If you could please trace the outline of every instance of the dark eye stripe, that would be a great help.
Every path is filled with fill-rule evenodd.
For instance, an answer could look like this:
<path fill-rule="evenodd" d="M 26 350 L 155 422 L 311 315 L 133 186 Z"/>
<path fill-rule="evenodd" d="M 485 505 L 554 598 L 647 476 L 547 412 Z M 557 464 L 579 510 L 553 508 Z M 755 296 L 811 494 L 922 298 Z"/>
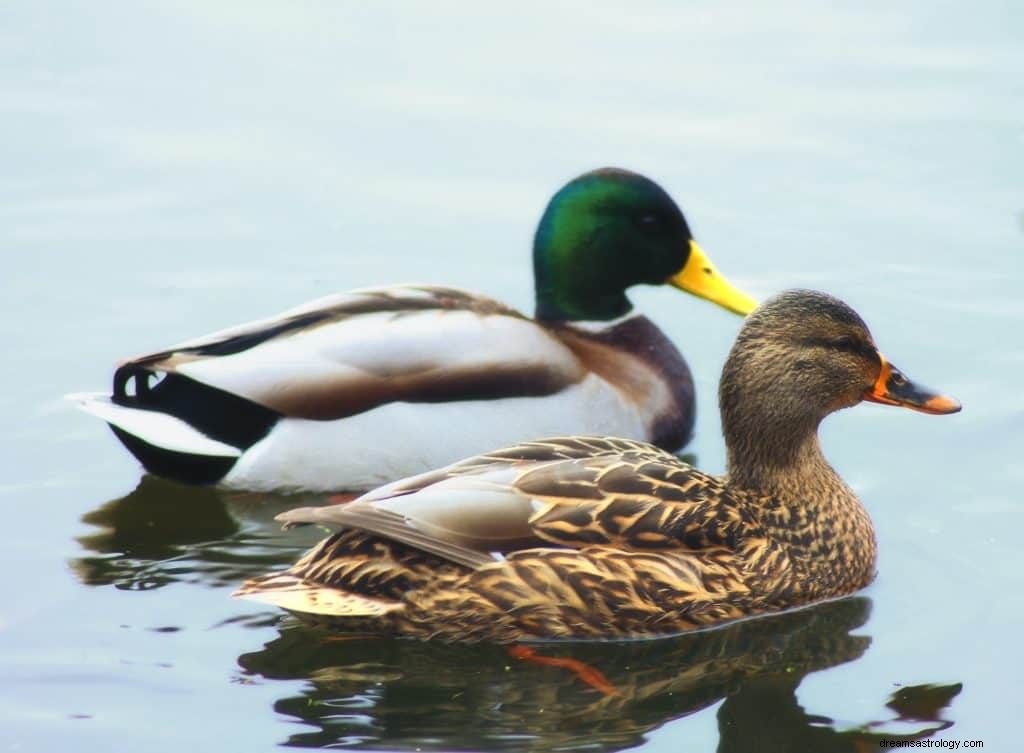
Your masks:
<path fill-rule="evenodd" d="M 808 338 L 802 341 L 804 345 L 811 347 L 820 347 L 832 350 L 850 352 L 867 356 L 873 355 L 875 351 L 870 345 L 863 341 L 853 339 L 851 338 L 841 337 L 839 338 Z"/>

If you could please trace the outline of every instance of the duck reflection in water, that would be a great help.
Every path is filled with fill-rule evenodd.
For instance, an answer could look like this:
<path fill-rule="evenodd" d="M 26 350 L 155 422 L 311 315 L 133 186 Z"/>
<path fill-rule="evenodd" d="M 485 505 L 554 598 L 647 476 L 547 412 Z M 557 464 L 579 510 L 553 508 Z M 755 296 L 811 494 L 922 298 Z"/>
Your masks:
<path fill-rule="evenodd" d="M 412 749 L 543 750 L 560 749 L 620 750 L 641 744 L 645 735 L 664 724 L 718 703 L 719 751 L 876 751 L 881 739 L 919 739 L 952 725 L 941 718 L 941 711 L 960 690 L 960 685 L 905 688 L 889 702 L 899 716 L 840 730 L 828 718 L 807 713 L 797 700 L 796 689 L 807 674 L 856 660 L 868 649 L 870 637 L 850 634 L 868 620 L 870 600 L 852 597 L 782 614 L 743 621 L 715 629 L 658 640 L 606 643 L 545 643 L 544 654 L 581 660 L 600 670 L 616 690 L 603 694 L 563 670 L 514 661 L 499 646 L 451 645 L 376 638 L 341 638 L 291 621 L 263 650 L 240 656 L 244 682 L 258 678 L 310 681 L 300 695 L 280 698 L 274 710 L 307 722 L 312 731 L 294 734 L 284 743 L 289 746 Z M 904 710 L 901 697 L 913 698 L 913 712 Z"/>
<path fill-rule="evenodd" d="M 82 522 L 100 529 L 77 538 L 80 545 L 92 554 L 72 559 L 70 566 L 84 585 L 111 585 L 128 590 L 146 590 L 181 581 L 217 587 L 237 586 L 238 581 L 263 572 L 267 567 L 287 564 L 321 537 L 322 532 L 311 529 L 284 532 L 273 517 L 304 499 L 307 504 L 323 503 L 326 497 L 314 495 L 286 496 L 225 491 L 207 487 L 188 486 L 146 475 L 131 493 L 103 504 L 82 516 Z"/>

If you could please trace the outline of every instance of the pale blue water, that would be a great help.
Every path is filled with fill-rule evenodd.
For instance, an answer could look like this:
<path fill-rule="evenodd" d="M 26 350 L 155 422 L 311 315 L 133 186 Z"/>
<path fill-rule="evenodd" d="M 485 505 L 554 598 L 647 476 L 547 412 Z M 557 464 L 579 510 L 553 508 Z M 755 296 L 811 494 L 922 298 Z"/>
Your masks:
<path fill-rule="evenodd" d="M 538 750 L 556 747 L 663 750 L 869 750 L 881 734 L 933 734 L 932 740 L 983 740 L 990 751 L 1016 747 L 1024 576 L 1022 484 L 1024 273 L 1024 12 L 1017 3 L 791 4 L 523 4 L 500 13 L 462 4 L 10 3 L 0 9 L 0 332 L 7 354 L 0 382 L 0 500 L 7 525 L 0 569 L 0 750 L 265 750 L 281 744 L 436 750 Z M 607 163 L 642 171 L 660 182 L 680 201 L 702 245 L 726 274 L 761 297 L 792 285 L 823 288 L 851 302 L 870 324 L 881 347 L 908 375 L 960 397 L 965 411 L 942 419 L 868 405 L 829 419 L 822 431 L 829 458 L 862 495 L 880 532 L 880 578 L 856 600 L 655 645 L 589 647 L 581 653 L 629 693 L 612 703 L 554 671 L 514 664 L 498 651 L 384 642 L 337 642 L 227 595 L 244 577 L 293 560 L 311 535 L 279 532 L 270 516 L 293 501 L 203 492 L 148 482 L 104 428 L 61 401 L 62 393 L 105 387 L 117 359 L 351 287 L 403 280 L 468 286 L 531 310 L 530 238 L 546 199 L 569 177 Z M 633 298 L 681 346 L 697 375 L 700 416 L 692 453 L 711 472 L 724 466 L 713 388 L 739 319 L 674 291 L 647 289 Z"/>

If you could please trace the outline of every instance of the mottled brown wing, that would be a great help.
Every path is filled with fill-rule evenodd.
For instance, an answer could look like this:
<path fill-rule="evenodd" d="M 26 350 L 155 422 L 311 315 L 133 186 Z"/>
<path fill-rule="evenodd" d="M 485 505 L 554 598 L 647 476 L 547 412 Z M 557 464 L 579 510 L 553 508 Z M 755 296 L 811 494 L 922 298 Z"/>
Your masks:
<path fill-rule="evenodd" d="M 722 546 L 733 548 L 741 536 L 749 532 L 754 523 L 746 509 L 734 499 L 721 479 L 701 472 L 674 458 L 627 452 L 622 454 L 588 458 L 535 468 L 523 473 L 514 483 L 518 492 L 542 504 L 529 521 L 535 534 L 549 542 L 572 547 L 600 544 L 636 550 L 673 549 L 696 551 Z"/>
<path fill-rule="evenodd" d="M 750 532 L 752 521 L 718 479 L 698 471 L 650 445 L 622 440 L 569 438 L 529 443 L 472 459 L 438 471 L 383 487 L 348 505 L 292 510 L 277 517 L 288 524 L 309 523 L 356 528 L 396 540 L 470 567 L 485 565 L 492 552 L 511 552 L 542 546 L 580 547 L 599 544 L 630 550 L 672 549 L 695 552 L 714 547 L 734 548 L 740 537 Z"/>
<path fill-rule="evenodd" d="M 314 523 L 337 528 L 358 530 L 373 534 L 391 542 L 395 542 L 467 567 L 478 567 L 494 560 L 487 552 L 503 550 L 503 538 L 491 540 L 474 534 L 473 530 L 466 526 L 439 525 L 434 516 L 426 515 L 414 518 L 358 500 L 353 502 L 325 507 L 298 508 L 278 515 L 276 519 L 284 522 L 286 526 L 301 523 Z"/>
<path fill-rule="evenodd" d="M 500 469 L 526 469 L 559 461 L 618 456 L 642 457 L 671 464 L 679 462 L 675 456 L 647 442 L 614 437 L 588 436 L 567 436 L 531 440 L 472 457 L 442 468 L 397 481 L 378 488 L 363 497 L 367 500 L 391 499 L 414 493 L 445 480 L 462 476 L 477 475 Z"/>

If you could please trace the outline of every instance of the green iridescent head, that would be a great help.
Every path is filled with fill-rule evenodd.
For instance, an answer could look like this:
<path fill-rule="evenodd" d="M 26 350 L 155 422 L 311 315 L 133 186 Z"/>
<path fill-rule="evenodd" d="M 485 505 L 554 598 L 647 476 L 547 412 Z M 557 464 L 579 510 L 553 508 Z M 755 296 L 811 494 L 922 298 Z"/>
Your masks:
<path fill-rule="evenodd" d="M 624 291 L 636 284 L 670 284 L 713 301 L 737 313 L 748 314 L 757 302 L 729 285 L 695 243 L 683 213 L 669 195 L 657 184 L 641 175 L 620 169 L 606 168 L 586 173 L 567 184 L 551 199 L 538 225 L 534 243 L 534 262 L 537 319 L 547 320 L 610 320 L 628 313 L 632 307 Z"/>

